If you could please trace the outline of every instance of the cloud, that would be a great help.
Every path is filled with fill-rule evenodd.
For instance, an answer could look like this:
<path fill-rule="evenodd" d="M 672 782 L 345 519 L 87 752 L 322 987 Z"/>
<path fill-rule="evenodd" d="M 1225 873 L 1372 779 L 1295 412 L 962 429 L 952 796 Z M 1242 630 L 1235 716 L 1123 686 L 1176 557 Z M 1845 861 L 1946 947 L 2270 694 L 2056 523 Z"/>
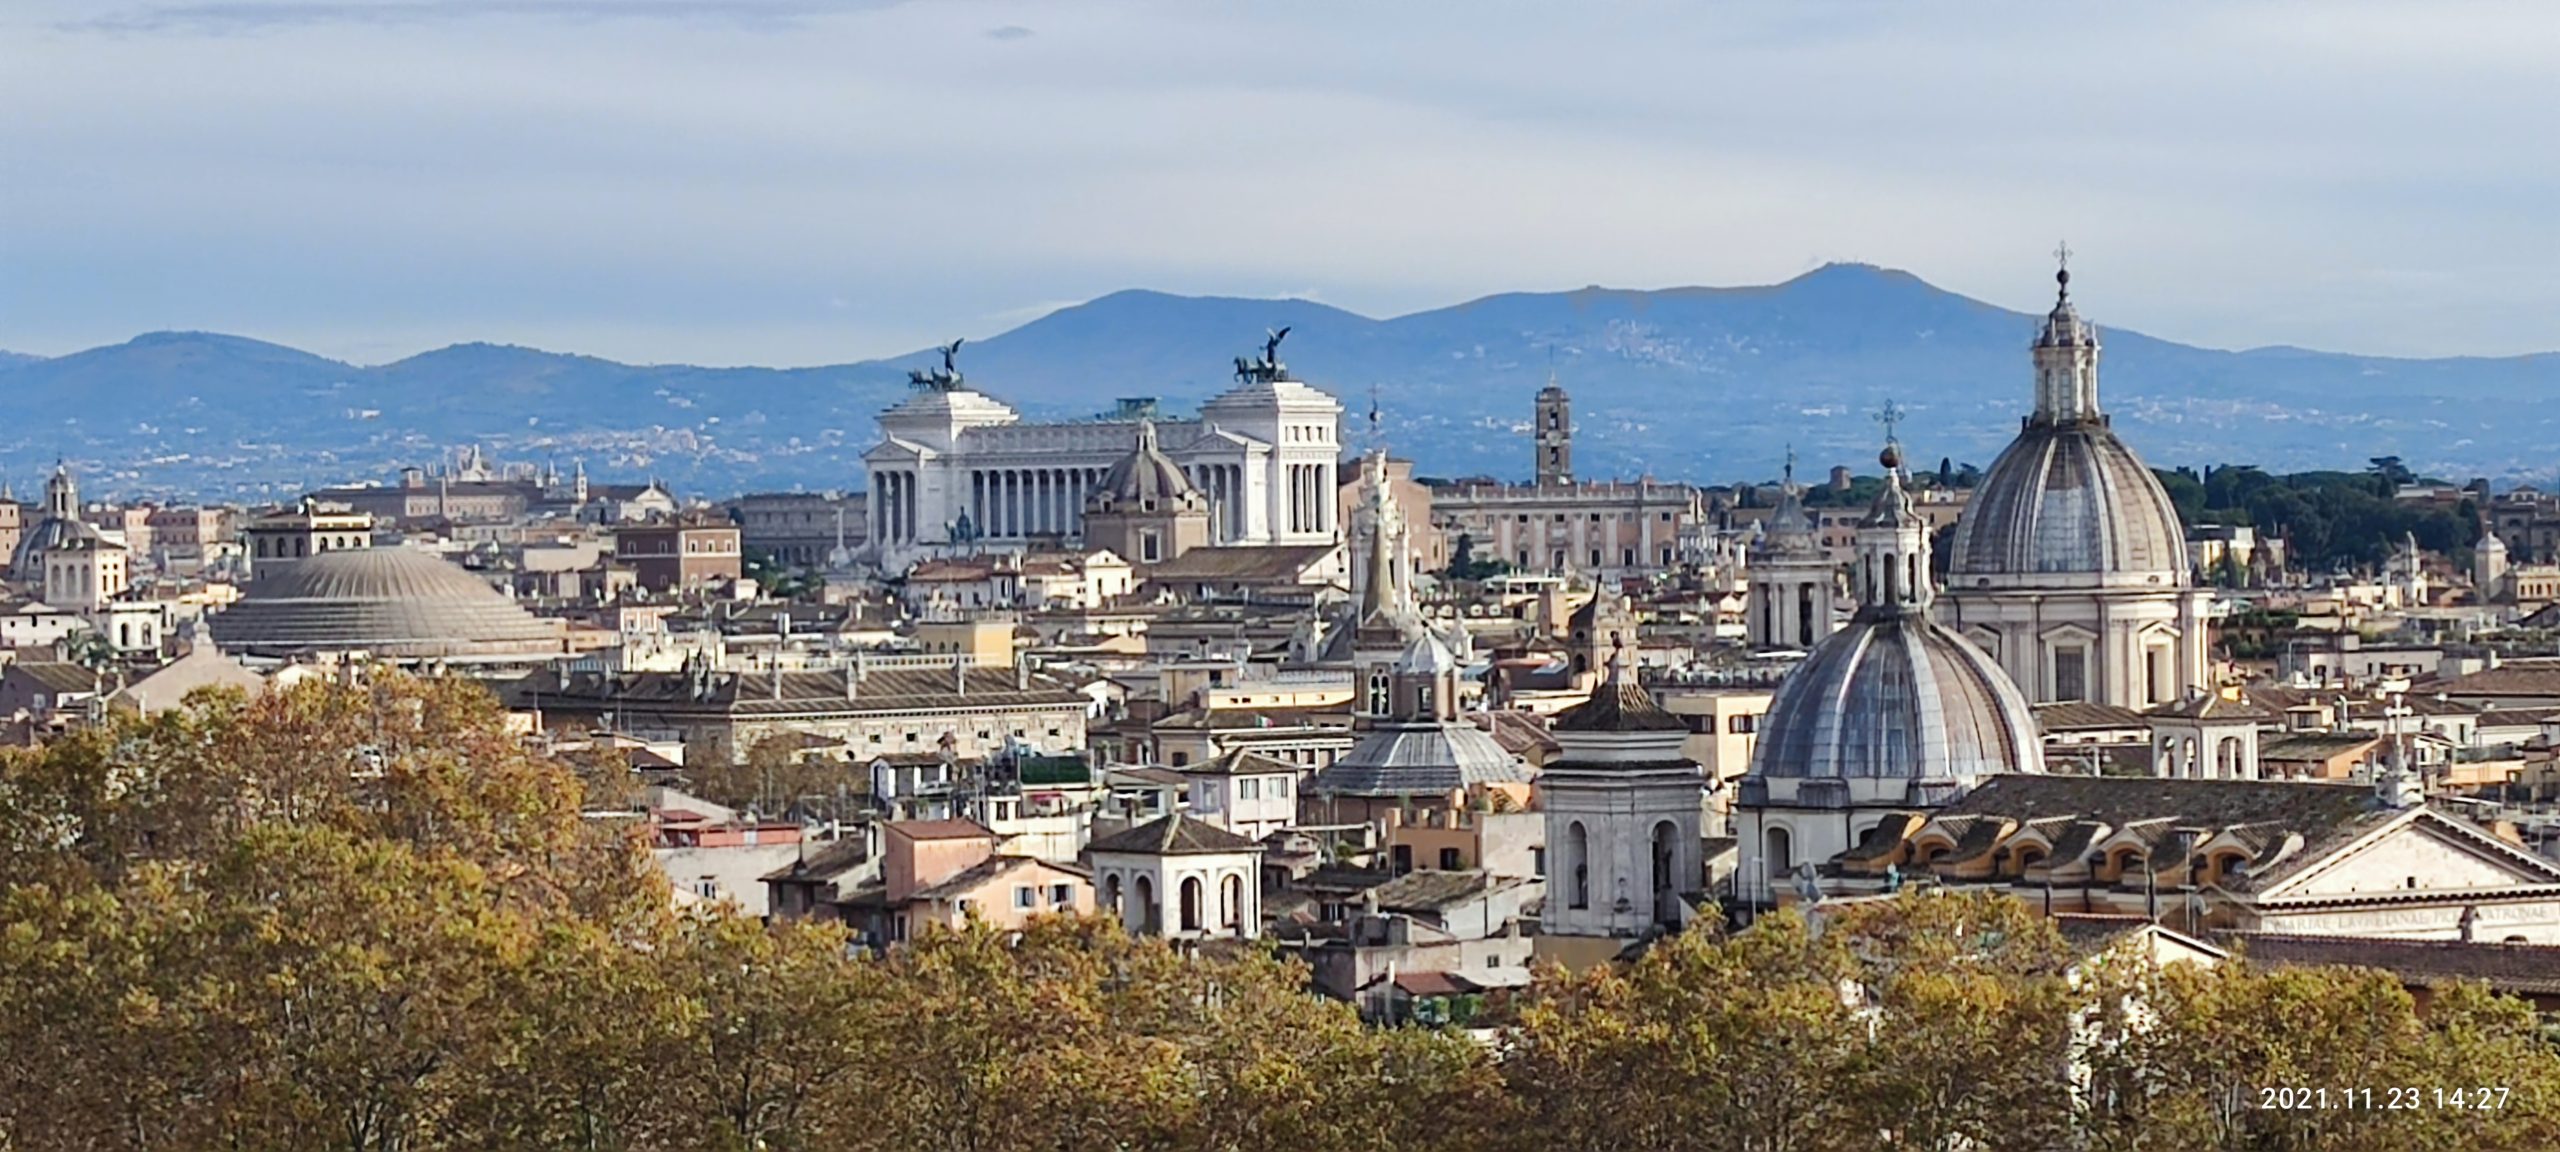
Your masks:
<path fill-rule="evenodd" d="M 833 363 L 991 331 L 1031 302 L 1081 300 L 1130 286 L 1219 295 L 1307 294 L 1367 315 L 1392 315 L 1513 289 L 1773 283 L 1826 258 L 1886 263 L 2012 308 L 2041 304 L 2057 235 L 2077 249 L 2075 294 L 2101 323 L 2227 347 L 2282 343 L 2381 353 L 2512 352 L 2560 346 L 2560 286 L 2545 271 L 2560 243 L 2560 153 L 2525 146 L 2560 99 L 2560 28 L 2535 6 L 2451 0 L 2424 8 L 2336 0 L 2312 23 L 2287 4 L 2194 0 L 2052 12 L 2050 4 L 1991 0 L 1956 11 L 1842 0 L 1706 5 L 1497 5 L 1115 0 L 484 0 L 144 3 L 20 0 L 0 10 L 0 149 L 10 210 L 0 216 L 0 347 L 61 352 L 159 327 L 249 331 L 328 352 L 494 338 L 645 360 Z M 1037 52 L 1007 38 L 1036 26 Z"/>
<path fill-rule="evenodd" d="M 348 0 L 312 2 L 228 2 L 148 5 L 59 22 L 64 31 L 128 35 L 158 33 L 226 34 L 318 25 L 402 26 L 479 19 L 528 17 L 573 22 L 644 20 L 687 22 L 713 21 L 748 26 L 786 26 L 831 13 L 879 7 L 903 0 Z"/>
<path fill-rule="evenodd" d="M 989 29 L 984 33 L 988 38 L 1000 41 L 1016 41 L 1032 38 L 1035 34 L 1033 29 L 1019 25 L 1005 25 Z"/>

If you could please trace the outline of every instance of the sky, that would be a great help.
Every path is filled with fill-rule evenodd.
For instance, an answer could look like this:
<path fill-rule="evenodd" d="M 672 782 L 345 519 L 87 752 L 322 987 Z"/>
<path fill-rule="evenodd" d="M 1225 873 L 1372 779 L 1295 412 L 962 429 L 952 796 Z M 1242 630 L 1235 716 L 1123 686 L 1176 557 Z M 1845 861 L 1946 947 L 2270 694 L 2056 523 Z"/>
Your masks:
<path fill-rule="evenodd" d="M 2560 92 L 2560 18 L 2535 1 L 2043 3 L 1189 0 L 9 0 L 0 14 L 0 348 L 52 356 L 162 328 L 231 331 L 368 364 L 463 340 L 490 340 L 646 362 L 793 365 L 848 362 L 1002 329 L 1122 287 L 1217 295 L 1296 295 L 1383 317 L 1503 291 L 1772 283 L 1834 259 L 1879 263 L 2014 309 L 2041 307 L 2057 240 L 2068 240 L 2083 308 L 2111 325 L 2216 348 L 2282 344 L 2383 355 L 2505 355 L 2560 347 L 2560 150 L 2550 143 Z"/>

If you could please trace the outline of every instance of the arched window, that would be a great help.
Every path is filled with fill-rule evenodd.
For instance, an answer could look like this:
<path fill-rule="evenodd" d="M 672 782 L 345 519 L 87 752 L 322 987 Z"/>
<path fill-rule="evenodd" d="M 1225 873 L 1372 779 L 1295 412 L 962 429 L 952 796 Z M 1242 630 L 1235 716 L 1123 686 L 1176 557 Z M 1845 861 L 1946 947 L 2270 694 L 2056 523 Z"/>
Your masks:
<path fill-rule="evenodd" d="M 1189 877 L 1180 882 L 1180 925 L 1184 932 L 1199 932 L 1203 926 L 1203 887 L 1198 877 Z"/>
<path fill-rule="evenodd" d="M 1567 840 L 1567 861 L 1571 881 L 1569 906 L 1578 909 L 1589 907 L 1588 845 L 1586 831 L 1582 823 L 1578 821 L 1569 824 Z"/>
<path fill-rule="evenodd" d="M 1142 874 L 1135 879 L 1134 892 L 1138 906 L 1137 914 L 1133 919 L 1140 932 L 1149 935 L 1159 935 L 1162 931 L 1162 921 L 1161 908 L 1156 900 L 1151 878 Z"/>
<path fill-rule="evenodd" d="M 1763 879 L 1768 886 L 1768 895 L 1773 897 L 1778 887 L 1795 866 L 1792 856 L 1792 839 L 1788 829 L 1781 827 L 1771 827 L 1764 832 Z"/>
<path fill-rule="evenodd" d="M 1661 820 L 1654 826 L 1652 834 L 1652 891 L 1655 923 L 1667 926 L 1677 925 L 1680 919 L 1679 893 L 1687 878 L 1681 874 L 1678 826 L 1671 820 Z"/>
<path fill-rule="evenodd" d="M 1101 906 L 1112 913 L 1121 917 L 1125 925 L 1134 924 L 1134 919 L 1128 917 L 1122 906 L 1123 888 L 1120 875 L 1115 872 L 1108 872 L 1103 875 L 1102 886 Z"/>
<path fill-rule="evenodd" d="M 1221 924 L 1228 929 L 1238 929 L 1243 926 L 1244 902 L 1243 882 L 1240 875 L 1231 872 L 1221 880 Z"/>

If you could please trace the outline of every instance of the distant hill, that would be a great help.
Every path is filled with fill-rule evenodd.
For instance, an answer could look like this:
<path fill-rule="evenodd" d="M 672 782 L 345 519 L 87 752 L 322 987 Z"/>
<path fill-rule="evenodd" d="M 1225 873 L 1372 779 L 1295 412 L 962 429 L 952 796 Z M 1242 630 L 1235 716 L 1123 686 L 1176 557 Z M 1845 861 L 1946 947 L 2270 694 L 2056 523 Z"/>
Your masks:
<path fill-rule="evenodd" d="M 1911 412 L 1902 434 L 1916 460 L 1989 463 L 2030 401 L 2028 343 L 2036 318 L 1942 291 L 1903 271 L 1835 264 L 1774 286 L 1512 293 L 1381 321 L 1313 302 L 1113 293 L 966 346 L 960 360 L 972 383 L 1036 416 L 1085 416 L 1128 396 L 1154 396 L 1178 411 L 1226 388 L 1233 357 L 1256 349 L 1265 327 L 1291 326 L 1283 356 L 1298 375 L 1343 397 L 1355 441 L 1375 387 L 1391 447 L 1433 475 L 1524 474 L 1529 397 L 1552 373 L 1575 395 L 1580 471 L 1716 481 L 1772 476 L 1791 442 L 1810 468 L 1868 459 L 1878 433 L 1869 415 L 1890 398 Z M 855 485 L 876 412 L 904 394 L 904 373 L 932 354 L 809 369 L 642 366 L 520 347 L 467 343 L 365 368 L 246 338 L 206 333 L 158 333 L 54 359 L 0 355 L 0 472 L 24 479 L 60 454 L 86 463 L 103 491 L 213 491 L 249 497 L 369 476 L 471 441 L 504 458 L 584 459 L 597 475 L 661 474 L 697 491 Z M 2547 477 L 2560 391 L 2560 356 L 2399 360 L 2276 348 L 2231 352 L 2189 347 L 2110 327 L 2100 311 L 2104 398 L 2119 427 L 2157 467 L 2250 460 L 2272 468 L 2361 467 L 2368 456 L 2398 455 L 2420 470 L 2449 476 Z"/>

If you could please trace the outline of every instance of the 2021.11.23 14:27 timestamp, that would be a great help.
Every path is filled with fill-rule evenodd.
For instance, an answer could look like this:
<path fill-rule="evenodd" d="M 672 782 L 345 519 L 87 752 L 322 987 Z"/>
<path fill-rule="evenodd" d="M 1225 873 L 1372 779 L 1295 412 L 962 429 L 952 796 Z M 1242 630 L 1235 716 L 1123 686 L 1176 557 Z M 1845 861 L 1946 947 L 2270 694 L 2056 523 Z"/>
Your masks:
<path fill-rule="evenodd" d="M 2399 1110 L 2438 1109 L 2492 1111 L 2505 1108 L 2510 1089 L 2498 1086 L 2440 1087 L 2362 1087 L 2284 1086 L 2260 1088 L 2259 1107 L 2264 1110 Z"/>

